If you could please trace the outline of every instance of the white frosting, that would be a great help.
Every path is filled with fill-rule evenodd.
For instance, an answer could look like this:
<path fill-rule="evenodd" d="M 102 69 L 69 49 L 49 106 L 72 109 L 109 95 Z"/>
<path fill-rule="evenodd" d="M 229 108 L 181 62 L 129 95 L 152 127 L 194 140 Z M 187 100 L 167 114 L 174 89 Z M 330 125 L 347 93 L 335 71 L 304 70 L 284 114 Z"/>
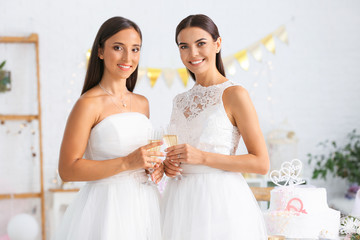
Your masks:
<path fill-rule="evenodd" d="M 327 204 L 326 189 L 322 188 L 291 186 L 286 187 L 279 187 L 271 191 L 270 209 L 264 213 L 264 217 L 267 227 L 268 235 L 283 235 L 287 238 L 303 238 L 318 239 L 322 232 L 327 232 L 329 236 L 338 236 L 340 224 L 340 212 L 329 208 Z"/>
<path fill-rule="evenodd" d="M 300 209 L 302 201 L 303 206 L 303 210 L 309 213 L 318 211 L 328 209 L 326 193 L 326 189 L 322 188 L 304 187 L 286 186 L 288 187 L 278 187 L 271 191 L 271 195 L 270 206 L 269 210 L 275 210 L 279 211 L 284 210 L 289 206 L 291 209 L 295 210 L 294 208 Z"/>

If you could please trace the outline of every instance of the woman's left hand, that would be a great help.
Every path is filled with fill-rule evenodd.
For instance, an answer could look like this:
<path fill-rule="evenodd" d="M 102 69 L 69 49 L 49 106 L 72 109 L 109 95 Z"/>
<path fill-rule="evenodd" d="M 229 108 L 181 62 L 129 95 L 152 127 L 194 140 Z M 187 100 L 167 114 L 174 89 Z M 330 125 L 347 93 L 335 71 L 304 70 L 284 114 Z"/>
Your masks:
<path fill-rule="evenodd" d="M 161 163 L 157 165 L 154 168 L 154 170 L 152 174 L 151 173 L 151 178 L 154 183 L 158 184 L 161 180 L 164 174 L 164 167 L 163 163 Z"/>
<path fill-rule="evenodd" d="M 188 144 L 179 144 L 181 145 L 176 145 L 165 149 L 166 155 L 166 159 L 171 160 L 169 161 L 174 160 L 185 163 L 192 164 L 204 164 L 205 160 L 204 152 L 193 147 Z"/>

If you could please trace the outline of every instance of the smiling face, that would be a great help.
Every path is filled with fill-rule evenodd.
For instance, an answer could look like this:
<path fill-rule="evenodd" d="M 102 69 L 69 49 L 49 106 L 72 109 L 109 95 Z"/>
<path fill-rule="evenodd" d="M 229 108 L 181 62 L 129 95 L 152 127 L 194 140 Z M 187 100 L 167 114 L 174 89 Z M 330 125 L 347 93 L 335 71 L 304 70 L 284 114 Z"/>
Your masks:
<path fill-rule="evenodd" d="M 198 27 L 189 27 L 180 31 L 177 38 L 178 45 L 182 62 L 188 69 L 196 75 L 202 74 L 207 72 L 216 70 L 216 53 L 220 52 L 221 44 L 221 40 L 219 37 L 215 42 L 211 35 L 206 31 Z"/>
<path fill-rule="evenodd" d="M 140 56 L 141 40 L 139 33 L 133 28 L 129 28 L 120 31 L 115 34 L 106 40 L 103 48 L 99 48 L 98 54 L 99 58 L 104 60 L 104 76 L 109 76 L 114 79 L 126 79 L 134 72 L 138 65 Z"/>

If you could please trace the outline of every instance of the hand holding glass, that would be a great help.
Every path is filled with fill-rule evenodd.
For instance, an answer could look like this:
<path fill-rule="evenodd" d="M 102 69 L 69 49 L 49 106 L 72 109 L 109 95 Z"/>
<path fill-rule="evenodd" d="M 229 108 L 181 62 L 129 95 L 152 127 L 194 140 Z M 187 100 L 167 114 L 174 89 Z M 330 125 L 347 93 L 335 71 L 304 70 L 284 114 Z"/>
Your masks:
<path fill-rule="evenodd" d="M 164 134 L 163 129 L 159 128 L 160 129 L 151 129 L 149 130 L 148 139 L 148 143 L 161 142 Z M 149 184 L 153 184 L 153 182 L 151 180 L 151 175 L 154 171 L 154 169 L 153 168 L 149 168 L 148 170 L 150 174 L 147 182 Z M 151 151 L 155 151 L 159 152 L 161 148 L 161 146 L 157 146 L 148 150 Z M 155 164 L 156 163 L 152 163 L 154 167 Z"/>
<path fill-rule="evenodd" d="M 173 125 L 167 125 L 169 126 L 165 127 L 164 134 L 164 138 L 165 142 L 168 147 L 174 146 L 178 144 L 178 138 L 176 134 L 176 127 Z M 181 175 L 177 175 L 175 178 L 175 180 L 181 180 L 182 178 L 182 176 Z M 179 164 L 181 164 L 180 162 Z"/>

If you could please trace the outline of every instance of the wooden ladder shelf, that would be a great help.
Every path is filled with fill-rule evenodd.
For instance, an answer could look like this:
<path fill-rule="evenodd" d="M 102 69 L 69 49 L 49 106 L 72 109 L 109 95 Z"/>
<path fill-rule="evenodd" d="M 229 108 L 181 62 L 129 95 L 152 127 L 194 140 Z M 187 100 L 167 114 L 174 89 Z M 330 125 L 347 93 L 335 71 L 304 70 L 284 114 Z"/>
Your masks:
<path fill-rule="evenodd" d="M 5 199 L 9 199 L 16 198 L 14 199 L 36 198 L 40 198 L 41 204 L 41 231 L 42 239 L 45 240 L 46 239 L 45 226 L 45 206 L 43 174 L 43 163 L 42 140 L 42 133 L 41 110 L 40 80 L 39 52 L 39 39 L 37 34 L 34 33 L 27 37 L 16 37 L 6 36 L 0 37 L 0 43 L 18 43 L 33 44 L 35 45 L 36 63 L 37 89 L 37 93 L 38 115 L 0 115 L 0 120 L 5 121 L 19 121 L 23 120 L 28 121 L 37 120 L 39 129 L 39 146 L 40 168 L 40 192 L 33 193 L 31 192 L 27 193 L 5 194 L 0 194 L 0 200 Z"/>

